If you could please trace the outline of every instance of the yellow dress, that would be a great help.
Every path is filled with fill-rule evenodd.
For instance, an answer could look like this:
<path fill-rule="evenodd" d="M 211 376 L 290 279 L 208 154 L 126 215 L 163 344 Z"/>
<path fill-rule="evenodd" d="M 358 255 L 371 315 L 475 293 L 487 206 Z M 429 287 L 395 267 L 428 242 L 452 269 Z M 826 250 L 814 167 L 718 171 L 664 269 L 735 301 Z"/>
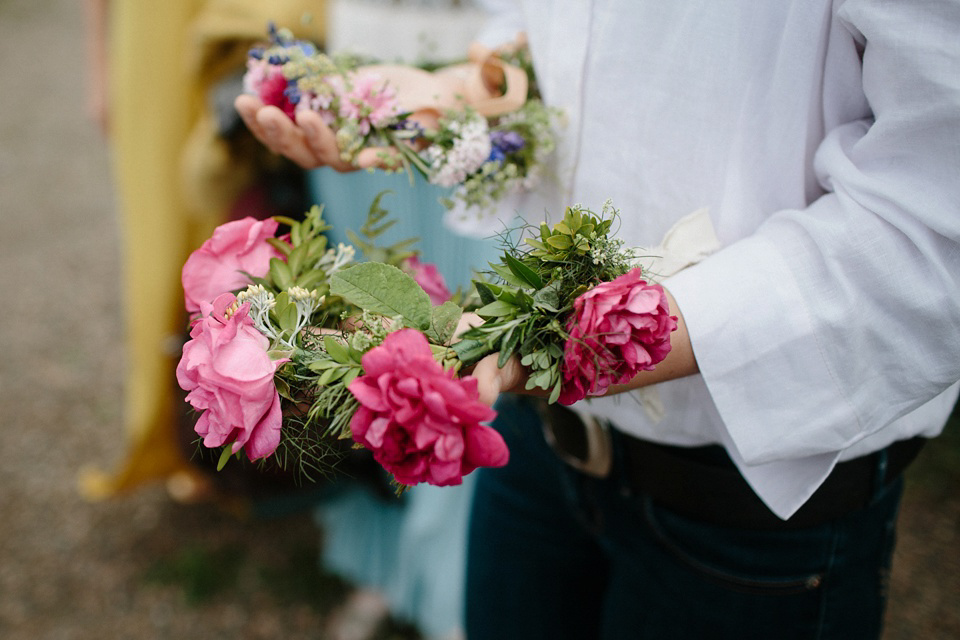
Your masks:
<path fill-rule="evenodd" d="M 206 106 L 207 90 L 226 73 L 242 68 L 250 45 L 265 38 L 268 21 L 293 28 L 299 37 L 321 42 L 325 24 L 323 0 L 168 0 L 161 2 L 114 0 L 109 4 L 109 121 L 120 228 L 125 365 L 124 425 L 129 445 L 124 459 L 112 472 L 88 471 L 81 477 L 81 491 L 90 498 L 103 498 L 148 482 L 197 477 L 178 442 L 175 368 L 179 355 L 179 340 L 186 327 L 179 273 L 188 255 L 210 235 L 214 227 L 224 221 L 229 206 L 253 176 L 250 159 L 231 157 L 227 146 L 216 136 L 213 118 Z"/>

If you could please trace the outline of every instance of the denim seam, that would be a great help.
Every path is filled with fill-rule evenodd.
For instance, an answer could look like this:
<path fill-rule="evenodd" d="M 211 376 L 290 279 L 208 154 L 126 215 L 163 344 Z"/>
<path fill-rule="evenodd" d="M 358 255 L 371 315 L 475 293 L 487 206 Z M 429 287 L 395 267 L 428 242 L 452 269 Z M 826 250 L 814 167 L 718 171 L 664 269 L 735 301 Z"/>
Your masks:
<path fill-rule="evenodd" d="M 652 512 L 653 502 L 649 497 L 644 497 L 644 517 L 648 526 L 656 539 L 678 560 L 707 577 L 737 591 L 769 595 L 793 595 L 812 591 L 822 585 L 822 574 L 814 573 L 805 577 L 792 580 L 772 581 L 751 580 L 726 573 L 692 557 L 672 541 L 663 530 Z"/>

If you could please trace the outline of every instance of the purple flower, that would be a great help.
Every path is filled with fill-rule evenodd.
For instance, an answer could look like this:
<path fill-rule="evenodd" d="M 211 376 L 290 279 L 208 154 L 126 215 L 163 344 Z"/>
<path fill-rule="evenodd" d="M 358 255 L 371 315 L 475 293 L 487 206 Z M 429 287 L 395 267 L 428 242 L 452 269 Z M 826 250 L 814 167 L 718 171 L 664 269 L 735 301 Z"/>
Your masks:
<path fill-rule="evenodd" d="M 506 131 L 498 130 L 493 130 L 490 135 L 492 146 L 504 155 L 516 152 L 526 146 L 526 142 L 522 136 L 515 131 L 510 130 Z"/>

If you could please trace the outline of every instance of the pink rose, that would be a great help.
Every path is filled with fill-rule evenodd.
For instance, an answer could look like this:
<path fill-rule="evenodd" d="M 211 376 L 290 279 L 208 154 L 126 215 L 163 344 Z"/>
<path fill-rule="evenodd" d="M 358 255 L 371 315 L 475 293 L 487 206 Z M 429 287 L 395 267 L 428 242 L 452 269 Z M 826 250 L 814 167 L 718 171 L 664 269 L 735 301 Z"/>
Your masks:
<path fill-rule="evenodd" d="M 369 350 L 362 359 L 365 374 L 352 381 L 348 388 L 361 404 L 350 423 L 354 440 L 371 450 L 375 459 L 401 483 L 411 485 L 423 482 L 439 486 L 460 485 L 463 476 L 481 466 L 501 466 L 507 463 L 509 455 L 502 437 L 493 429 L 479 423 L 494 419 L 496 412 L 478 400 L 477 381 L 472 377 L 457 378 L 435 361 L 426 338 L 416 330 L 405 329 L 389 334 L 382 345 Z"/>
<path fill-rule="evenodd" d="M 433 305 L 439 305 L 451 299 L 451 293 L 447 287 L 444 279 L 435 265 L 430 263 L 421 263 L 417 256 L 412 256 L 403 263 L 404 270 L 410 274 L 421 288 L 428 294 Z"/>
<path fill-rule="evenodd" d="M 272 219 L 259 221 L 249 216 L 239 220 L 228 222 L 215 229 L 213 235 L 198 249 L 191 254 L 184 265 L 181 278 L 185 296 L 185 305 L 188 312 L 193 313 L 199 310 L 202 303 L 208 303 L 221 294 L 244 288 L 250 282 L 243 272 L 259 277 L 265 276 L 269 270 L 270 258 L 283 256 L 265 240 L 275 235 L 279 223 Z"/>
<path fill-rule="evenodd" d="M 204 445 L 211 448 L 231 443 L 234 454 L 242 448 L 250 459 L 255 460 L 273 454 L 279 443 L 282 418 L 280 400 L 274 382 L 274 372 L 285 360 L 272 361 L 268 355 L 269 341 L 254 326 L 248 315 L 249 302 L 237 307 L 236 299 L 231 293 L 219 295 L 212 303 L 201 303 L 202 316 L 193 326 L 189 341 L 185 344 L 176 372 L 178 382 L 183 389 L 189 392 L 186 399 L 196 409 L 203 412 L 195 426 L 196 432 L 203 437 Z"/>
<path fill-rule="evenodd" d="M 599 284 L 577 298 L 574 304 L 574 313 L 567 326 L 570 338 L 565 345 L 563 368 L 564 383 L 559 399 L 560 404 L 570 405 L 589 395 L 602 395 L 610 385 L 626 383 L 641 371 L 653 369 L 670 351 L 670 333 L 677 328 L 677 317 L 669 315 L 669 305 L 661 286 L 648 284 L 642 277 L 641 268 L 636 268 L 612 281 Z"/>

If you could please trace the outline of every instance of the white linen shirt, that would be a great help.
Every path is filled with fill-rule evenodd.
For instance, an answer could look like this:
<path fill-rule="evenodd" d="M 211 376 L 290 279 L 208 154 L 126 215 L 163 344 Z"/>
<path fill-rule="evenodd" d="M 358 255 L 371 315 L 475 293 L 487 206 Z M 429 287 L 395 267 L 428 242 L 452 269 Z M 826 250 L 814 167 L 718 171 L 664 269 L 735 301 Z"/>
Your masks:
<path fill-rule="evenodd" d="M 583 401 L 576 408 L 609 418 L 619 429 L 639 437 L 679 445 L 723 444 L 758 495 L 783 519 L 795 513 L 839 461 L 860 456 L 914 435 L 937 436 L 957 398 L 960 365 L 960 0 L 677 0 L 559 0 L 489 1 L 499 12 L 482 38 L 489 46 L 512 40 L 518 31 L 526 32 L 545 102 L 563 108 L 567 119 L 556 159 L 555 178 L 519 210 L 529 220 L 562 215 L 564 206 L 579 203 L 598 211 L 607 198 L 622 211 L 621 236 L 629 246 L 653 247 L 683 215 L 706 206 L 723 248 L 701 262 L 663 281 L 684 315 L 701 374 L 656 385 L 666 414 L 655 422 L 630 394 Z"/>

